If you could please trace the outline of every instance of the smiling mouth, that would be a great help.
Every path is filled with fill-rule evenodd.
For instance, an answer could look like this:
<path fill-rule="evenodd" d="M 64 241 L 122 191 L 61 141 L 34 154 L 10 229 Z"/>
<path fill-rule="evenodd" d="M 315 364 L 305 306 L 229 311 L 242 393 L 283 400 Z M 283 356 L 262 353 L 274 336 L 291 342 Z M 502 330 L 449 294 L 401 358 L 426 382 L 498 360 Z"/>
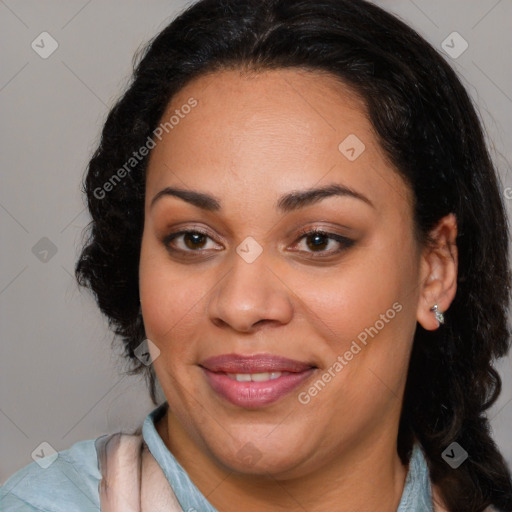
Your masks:
<path fill-rule="evenodd" d="M 312 376 L 318 368 L 312 364 L 268 354 L 262 354 L 251 356 L 246 356 L 235 354 L 227 354 L 207 359 L 199 365 L 211 389 L 223 400 L 242 408 L 259 408 L 273 403 L 288 395 Z"/>

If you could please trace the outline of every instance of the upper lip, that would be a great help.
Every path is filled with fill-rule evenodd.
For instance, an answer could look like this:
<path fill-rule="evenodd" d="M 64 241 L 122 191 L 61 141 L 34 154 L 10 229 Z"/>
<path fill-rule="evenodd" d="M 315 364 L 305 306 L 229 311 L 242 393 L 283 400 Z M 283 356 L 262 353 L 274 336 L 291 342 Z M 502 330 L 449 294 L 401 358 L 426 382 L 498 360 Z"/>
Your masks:
<path fill-rule="evenodd" d="M 312 364 L 290 359 L 280 356 L 269 354 L 243 355 L 232 353 L 210 357 L 200 363 L 200 366 L 214 372 L 237 373 L 254 373 L 277 372 L 294 372 L 296 373 L 305 371 L 315 367 Z"/>

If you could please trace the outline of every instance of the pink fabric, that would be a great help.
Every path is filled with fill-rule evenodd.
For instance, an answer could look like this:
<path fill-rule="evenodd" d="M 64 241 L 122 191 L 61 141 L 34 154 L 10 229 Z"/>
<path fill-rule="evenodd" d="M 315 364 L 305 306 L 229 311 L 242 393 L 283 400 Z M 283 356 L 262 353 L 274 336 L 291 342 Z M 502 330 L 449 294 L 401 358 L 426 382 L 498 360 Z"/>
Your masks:
<path fill-rule="evenodd" d="M 99 485 L 101 512 L 183 512 L 181 507 L 165 475 L 145 444 L 141 435 L 130 435 L 118 433 L 107 437 L 98 445 L 98 455 L 99 467 L 103 477 Z"/>

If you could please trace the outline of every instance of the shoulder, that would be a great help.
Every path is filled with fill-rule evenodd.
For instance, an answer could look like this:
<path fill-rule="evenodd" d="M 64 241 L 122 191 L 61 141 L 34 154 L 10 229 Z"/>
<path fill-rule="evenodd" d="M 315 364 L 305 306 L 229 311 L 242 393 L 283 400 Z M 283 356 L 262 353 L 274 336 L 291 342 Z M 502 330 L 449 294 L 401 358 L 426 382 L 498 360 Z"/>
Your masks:
<path fill-rule="evenodd" d="M 53 512 L 67 512 L 71 509 L 84 511 L 91 512 L 96 512 L 100 511 L 98 486 L 101 476 L 98 467 L 97 449 L 95 444 L 96 438 L 76 443 L 66 450 L 61 451 L 32 463 L 22 468 L 12 475 L 0 488 L 0 509 L 4 512 L 32 512 L 36 511 Z"/>

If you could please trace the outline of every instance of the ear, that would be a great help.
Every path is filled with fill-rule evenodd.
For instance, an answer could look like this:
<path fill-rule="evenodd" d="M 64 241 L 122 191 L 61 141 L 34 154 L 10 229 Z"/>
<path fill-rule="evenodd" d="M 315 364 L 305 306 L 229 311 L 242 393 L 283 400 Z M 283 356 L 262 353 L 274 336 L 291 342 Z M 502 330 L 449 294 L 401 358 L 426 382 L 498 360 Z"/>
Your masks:
<path fill-rule="evenodd" d="M 445 313 L 455 297 L 457 286 L 458 253 L 456 244 L 457 230 L 457 224 L 455 215 L 452 213 L 442 218 L 429 234 L 434 243 L 426 245 L 422 253 L 420 267 L 420 290 L 417 314 L 417 321 L 427 330 L 434 330 L 439 327 L 439 323 L 431 309 L 436 303 L 440 312 Z"/>

